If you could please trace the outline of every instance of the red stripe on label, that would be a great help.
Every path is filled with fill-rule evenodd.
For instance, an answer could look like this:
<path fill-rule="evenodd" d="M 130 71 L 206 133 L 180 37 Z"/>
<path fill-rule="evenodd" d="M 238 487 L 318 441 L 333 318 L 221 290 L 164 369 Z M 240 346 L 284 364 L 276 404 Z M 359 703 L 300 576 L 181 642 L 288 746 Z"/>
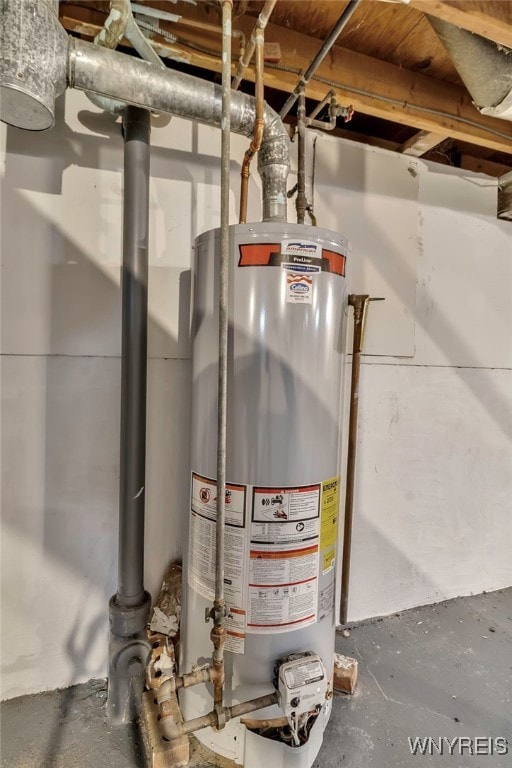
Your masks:
<path fill-rule="evenodd" d="M 276 627 L 287 626 L 299 623 L 310 620 L 310 619 L 314 618 L 315 614 L 313 614 L 303 618 L 288 622 L 279 623 L 263 624 L 249 623 L 248 626 L 257 628 Z"/>
<path fill-rule="evenodd" d="M 250 550 L 250 559 L 287 559 L 309 555 L 318 551 L 318 546 L 312 546 L 300 549 L 286 550 L 272 551 Z"/>
<path fill-rule="evenodd" d="M 269 263 L 271 255 L 280 253 L 280 244 L 278 243 L 269 244 L 263 243 L 253 243 L 249 244 L 244 244 L 239 246 L 240 254 L 239 267 L 250 266 L 267 266 Z"/>
<path fill-rule="evenodd" d="M 320 490 L 320 484 L 307 486 L 297 487 L 271 487 L 273 488 L 265 487 L 254 487 L 254 494 L 274 494 L 301 493 L 313 491 Z"/>
<path fill-rule="evenodd" d="M 322 258 L 326 260 L 329 265 L 329 272 L 337 274 L 341 276 L 345 276 L 345 270 L 346 258 L 344 255 L 340 254 L 324 249 L 322 252 Z"/>
<path fill-rule="evenodd" d="M 311 578 L 300 581 L 281 584 L 257 584 L 249 583 L 249 587 L 263 588 L 267 588 L 285 587 L 297 585 L 307 583 L 311 581 L 316 581 L 316 577 L 311 577 Z"/>

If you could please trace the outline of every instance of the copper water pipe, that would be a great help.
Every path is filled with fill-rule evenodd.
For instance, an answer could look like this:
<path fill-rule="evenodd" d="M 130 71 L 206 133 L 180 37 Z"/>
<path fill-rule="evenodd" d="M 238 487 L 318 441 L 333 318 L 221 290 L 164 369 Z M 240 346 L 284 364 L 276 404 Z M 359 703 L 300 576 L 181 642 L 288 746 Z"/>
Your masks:
<path fill-rule="evenodd" d="M 262 10 L 259 15 L 252 34 L 245 49 L 243 56 L 240 59 L 236 74 L 233 78 L 232 83 L 233 90 L 237 90 L 243 78 L 244 73 L 251 61 L 253 56 L 256 44 L 256 32 L 260 31 L 264 32 L 272 12 L 276 4 L 277 0 L 266 0 Z"/>
<path fill-rule="evenodd" d="M 370 301 L 378 301 L 384 299 L 372 298 L 368 295 L 360 295 L 350 294 L 348 300 L 349 305 L 354 307 L 354 321 L 351 384 L 350 407 L 348 446 L 344 527 L 341 594 L 340 623 L 346 626 L 347 619 L 352 533 L 355 468 L 357 440 L 360 367 L 368 305 Z"/>
<path fill-rule="evenodd" d="M 256 77 L 255 82 L 256 112 L 253 137 L 249 147 L 246 151 L 244 157 L 241 170 L 241 181 L 240 204 L 239 223 L 245 223 L 247 219 L 248 192 L 250 172 L 250 167 L 252 159 L 261 146 L 264 128 L 264 84 L 263 80 L 264 58 L 264 33 L 263 29 L 257 28 L 254 33 L 255 45 L 255 71 Z"/>

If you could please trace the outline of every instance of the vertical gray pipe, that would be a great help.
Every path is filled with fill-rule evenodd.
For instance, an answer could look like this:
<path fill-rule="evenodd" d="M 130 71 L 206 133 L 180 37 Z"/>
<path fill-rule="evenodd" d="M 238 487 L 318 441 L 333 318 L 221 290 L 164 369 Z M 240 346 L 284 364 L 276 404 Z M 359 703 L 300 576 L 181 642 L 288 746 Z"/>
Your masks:
<path fill-rule="evenodd" d="M 130 105 L 125 111 L 123 123 L 124 137 L 123 267 L 122 272 L 122 341 L 121 408 L 118 585 L 117 604 L 125 606 L 139 605 L 144 599 L 143 569 L 144 565 L 145 477 L 147 349 L 147 316 L 149 187 L 150 149 L 150 112 Z"/>
<path fill-rule="evenodd" d="M 148 248 L 150 137 L 150 112 L 139 107 L 128 106 L 123 114 L 124 148 L 122 315 L 121 414 L 118 570 L 118 590 L 109 603 L 110 631 L 107 712 L 111 724 L 126 724 L 138 718 L 150 649 L 146 632 L 151 600 L 144 587 L 145 459 L 146 427 L 147 336 L 148 314 L 147 296 L 148 276 Z"/>

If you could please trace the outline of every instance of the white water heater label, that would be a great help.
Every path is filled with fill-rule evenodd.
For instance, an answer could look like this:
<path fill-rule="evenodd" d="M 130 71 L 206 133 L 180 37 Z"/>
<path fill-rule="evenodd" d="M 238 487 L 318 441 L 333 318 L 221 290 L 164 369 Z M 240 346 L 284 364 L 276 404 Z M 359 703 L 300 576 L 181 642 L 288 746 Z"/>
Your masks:
<path fill-rule="evenodd" d="M 322 245 L 314 241 L 299 239 L 284 239 L 281 243 L 282 270 L 286 281 L 286 299 L 287 303 L 304 304 L 312 304 L 315 276 L 322 272 Z"/>
<path fill-rule="evenodd" d="M 216 520 L 217 486 L 216 481 L 193 473 L 192 478 L 192 492 L 191 505 L 192 511 L 201 515 L 206 518 L 214 521 Z M 225 503 L 226 525 L 244 527 L 245 517 L 245 502 L 247 486 L 243 485 L 226 484 L 226 491 Z"/>
<path fill-rule="evenodd" d="M 188 580 L 191 587 L 207 598 L 213 600 L 215 589 L 216 519 L 217 486 L 215 480 L 193 473 L 192 480 L 191 517 L 190 523 Z M 226 602 L 229 607 L 234 606 L 243 609 L 245 601 L 246 568 L 245 511 L 247 487 L 243 485 L 226 484 L 225 577 L 224 581 Z"/>
<path fill-rule="evenodd" d="M 334 609 L 335 591 L 335 584 L 334 579 L 329 584 L 321 590 L 319 595 L 318 618 L 318 622 L 327 617 L 332 617 Z"/>
<path fill-rule="evenodd" d="M 319 563 L 320 507 L 320 484 L 299 487 L 253 487 L 250 538 L 249 595 L 247 630 L 254 633 L 277 633 L 285 628 L 294 629 L 316 622 Z"/>
<path fill-rule="evenodd" d="M 238 608 L 230 608 L 226 620 L 226 632 L 225 649 L 233 653 L 243 654 L 245 650 L 246 622 L 246 611 Z"/>
<path fill-rule="evenodd" d="M 300 523 L 309 524 L 313 531 L 315 536 L 318 536 L 318 528 L 320 493 L 320 484 L 306 486 L 282 488 L 278 487 L 266 488 L 254 487 L 253 492 L 251 540 L 264 533 L 270 523 L 290 523 L 288 532 L 280 526 L 274 529 L 277 536 L 283 535 L 288 539 L 290 535 L 296 540 L 303 540 L 305 525 L 296 525 Z"/>
<path fill-rule="evenodd" d="M 305 582 L 286 586 L 278 586 L 258 587 L 250 585 L 249 592 L 249 612 L 248 631 L 258 634 L 272 634 L 307 626 L 316 622 L 316 613 L 317 591 L 316 578 Z"/>
<path fill-rule="evenodd" d="M 313 299 L 314 279 L 314 275 L 321 272 L 321 267 L 311 267 L 305 266 L 284 264 L 283 268 L 286 278 L 286 301 L 289 303 L 312 304 Z"/>
<path fill-rule="evenodd" d="M 283 239 L 281 242 L 281 253 L 282 257 L 286 257 L 286 260 L 295 264 L 312 264 L 314 259 L 322 259 L 322 247 L 321 243 L 301 238 L 296 238 L 292 239 Z"/>

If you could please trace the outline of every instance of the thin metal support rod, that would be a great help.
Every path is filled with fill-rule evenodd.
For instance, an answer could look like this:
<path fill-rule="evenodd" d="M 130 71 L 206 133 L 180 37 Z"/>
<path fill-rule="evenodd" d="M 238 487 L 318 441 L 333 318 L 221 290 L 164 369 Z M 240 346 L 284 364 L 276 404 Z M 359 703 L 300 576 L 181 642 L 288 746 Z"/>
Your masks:
<path fill-rule="evenodd" d="M 305 187 L 306 183 L 306 174 L 305 170 L 306 154 L 306 128 L 305 124 L 306 110 L 304 88 L 302 88 L 299 96 L 297 116 L 298 154 L 297 191 L 296 201 L 297 223 L 304 224 L 307 205 L 306 191 Z"/>
<path fill-rule="evenodd" d="M 224 595 L 226 467 L 228 364 L 228 334 L 229 318 L 228 311 L 229 289 L 229 218 L 230 162 L 231 103 L 231 42 L 232 0 L 222 0 L 222 85 L 221 192 L 220 263 L 219 294 L 219 355 L 218 378 L 217 489 L 215 595 L 212 614 L 214 624 L 211 634 L 214 647 L 212 657 L 213 665 L 218 674 L 217 680 L 214 684 L 214 706 L 222 706 L 224 685 L 224 653 L 226 608 Z"/>
<path fill-rule="evenodd" d="M 124 133 L 124 194 L 123 217 L 121 409 L 118 582 L 117 603 L 124 606 L 139 605 L 144 597 L 144 552 L 146 429 L 147 339 L 148 317 L 147 301 L 150 149 L 150 115 L 147 110 L 130 106 L 126 109 L 123 123 Z"/>
<path fill-rule="evenodd" d="M 340 34 L 360 4 L 361 0 L 350 0 L 334 26 L 331 32 L 312 61 L 305 73 L 301 76 L 297 85 L 294 90 L 285 103 L 279 114 L 282 120 L 288 113 L 297 100 L 301 87 L 305 87 L 332 47 Z"/>
<path fill-rule="evenodd" d="M 352 534 L 355 470 L 357 442 L 359 391 L 360 367 L 367 313 L 367 309 L 370 301 L 381 300 L 365 295 L 349 294 L 348 304 L 354 308 L 354 323 L 351 380 L 350 408 L 347 465 L 344 531 L 342 565 L 340 624 L 345 625 L 347 621 Z"/>

